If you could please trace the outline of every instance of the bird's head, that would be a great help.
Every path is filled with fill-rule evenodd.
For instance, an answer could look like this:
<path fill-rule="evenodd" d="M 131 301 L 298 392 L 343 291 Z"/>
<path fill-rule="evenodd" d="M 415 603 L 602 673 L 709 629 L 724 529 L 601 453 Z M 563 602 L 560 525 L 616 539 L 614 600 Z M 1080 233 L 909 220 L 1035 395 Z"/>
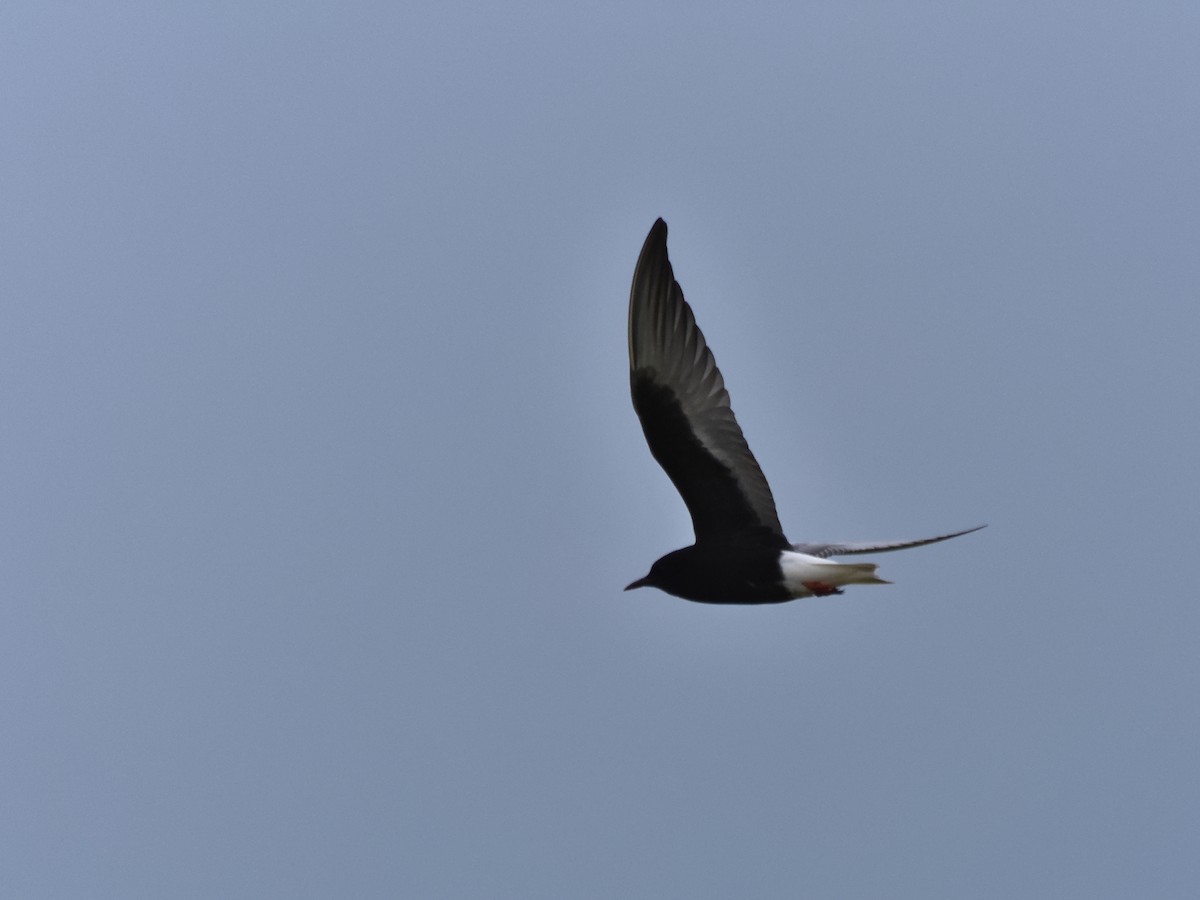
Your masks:
<path fill-rule="evenodd" d="M 669 593 L 674 593 L 683 570 L 686 569 L 687 557 L 691 554 L 692 548 L 686 548 L 668 554 L 655 562 L 647 575 L 630 583 L 624 590 L 630 590 L 643 587 L 654 587 Z"/>

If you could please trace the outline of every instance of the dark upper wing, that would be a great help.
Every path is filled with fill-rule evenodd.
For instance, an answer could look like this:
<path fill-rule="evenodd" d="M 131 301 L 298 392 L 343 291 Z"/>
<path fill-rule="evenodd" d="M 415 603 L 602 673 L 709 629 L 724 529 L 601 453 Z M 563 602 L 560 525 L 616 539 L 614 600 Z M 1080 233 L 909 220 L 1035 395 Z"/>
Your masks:
<path fill-rule="evenodd" d="M 823 558 L 834 556 L 884 552 L 922 546 L 946 540 L 980 530 L 987 526 L 982 525 L 956 532 L 918 540 L 883 542 L 868 542 L 809 544 L 794 544 L 793 549 L 806 554 Z"/>
<path fill-rule="evenodd" d="M 764 527 L 782 535 L 771 491 L 733 414 L 721 374 L 675 278 L 667 254 L 667 225 L 660 218 L 649 232 L 634 272 L 629 309 L 629 344 L 632 398 L 652 454 L 678 489 L 692 517 L 697 540 L 753 527 Z"/>

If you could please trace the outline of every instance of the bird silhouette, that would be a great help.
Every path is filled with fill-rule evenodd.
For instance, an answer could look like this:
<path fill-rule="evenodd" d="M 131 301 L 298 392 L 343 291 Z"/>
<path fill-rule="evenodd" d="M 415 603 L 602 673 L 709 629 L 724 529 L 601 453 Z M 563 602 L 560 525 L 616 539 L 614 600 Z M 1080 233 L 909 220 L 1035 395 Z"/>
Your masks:
<path fill-rule="evenodd" d="M 681 598 L 705 603 L 734 604 L 778 603 L 804 597 L 840 594 L 847 584 L 888 584 L 877 576 L 875 563 L 838 563 L 828 557 L 897 550 L 927 545 L 979 530 L 981 526 L 918 540 L 841 543 L 790 543 L 783 534 L 770 488 L 745 439 L 732 410 L 722 375 L 676 279 L 667 254 L 667 224 L 659 218 L 648 234 L 635 268 L 630 297 L 628 332 L 632 400 L 652 454 L 677 488 L 692 518 L 695 543 L 659 558 L 647 574 L 625 588 L 654 587 Z"/>

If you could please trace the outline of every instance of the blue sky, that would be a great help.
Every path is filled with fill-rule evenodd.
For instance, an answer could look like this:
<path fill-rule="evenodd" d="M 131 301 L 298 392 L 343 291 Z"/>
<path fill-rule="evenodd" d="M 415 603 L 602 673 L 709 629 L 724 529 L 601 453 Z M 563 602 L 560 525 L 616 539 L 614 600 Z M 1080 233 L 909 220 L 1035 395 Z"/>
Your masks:
<path fill-rule="evenodd" d="M 1190 4 L 618 4 L 587 10 L 560 4 L 10 4 L 0 14 L 1 336 L 4 602 L 0 607 L 0 868 L 7 895 L 27 897 L 1193 897 L 1200 886 L 1200 613 L 1192 561 L 1199 526 L 1200 266 L 1200 13 Z M 656 216 L 668 220 L 674 267 L 726 377 L 735 408 L 793 540 L 907 538 L 989 522 L 984 533 L 876 560 L 893 585 L 766 608 L 717 608 L 620 588 L 691 536 L 685 508 L 649 455 L 629 402 L 624 318 L 636 253 Z"/>

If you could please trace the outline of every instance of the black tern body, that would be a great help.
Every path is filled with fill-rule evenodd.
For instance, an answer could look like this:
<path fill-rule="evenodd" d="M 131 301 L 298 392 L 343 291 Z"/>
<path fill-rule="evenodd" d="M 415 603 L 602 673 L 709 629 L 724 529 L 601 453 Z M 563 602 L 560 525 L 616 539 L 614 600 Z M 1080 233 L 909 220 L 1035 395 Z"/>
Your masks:
<path fill-rule="evenodd" d="M 984 526 L 918 540 L 856 543 L 790 543 L 782 532 L 771 491 L 735 419 L 721 373 L 674 276 L 667 252 L 667 225 L 659 218 L 649 232 L 636 265 L 630 297 L 628 332 L 632 400 L 651 452 L 678 490 L 692 518 L 696 543 L 658 559 L 648 574 L 625 588 L 655 587 L 681 598 L 706 603 L 737 604 L 779 603 L 804 597 L 839 594 L 846 584 L 888 584 L 875 575 L 876 565 L 869 563 L 839 563 L 828 557 L 904 549 L 934 543 L 975 531 Z"/>

